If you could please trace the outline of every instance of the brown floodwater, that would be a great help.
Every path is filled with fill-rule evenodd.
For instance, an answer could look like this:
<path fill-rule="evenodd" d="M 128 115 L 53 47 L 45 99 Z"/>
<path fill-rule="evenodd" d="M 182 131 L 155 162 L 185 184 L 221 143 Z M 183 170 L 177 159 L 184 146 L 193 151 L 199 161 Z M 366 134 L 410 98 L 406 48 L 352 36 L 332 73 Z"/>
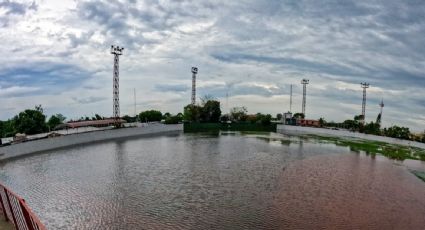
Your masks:
<path fill-rule="evenodd" d="M 296 137 L 272 133 L 254 134 L 223 133 L 218 134 L 182 134 L 102 142 L 51 151 L 0 163 L 0 180 L 24 198 L 48 229 L 425 229 L 425 183 L 409 172 L 409 168 L 425 171 L 425 162 L 414 161 L 396 162 L 379 156 L 373 157 L 361 152 L 353 152 L 349 148 Z"/>
<path fill-rule="evenodd" d="M 352 154 L 343 156 L 337 155 L 312 157 L 291 163 L 280 177 L 281 187 L 275 203 L 275 211 L 279 213 L 276 225 L 282 229 L 418 229 L 425 229 L 425 183 L 407 171 L 405 167 L 385 159 L 376 160 L 364 155 Z"/>

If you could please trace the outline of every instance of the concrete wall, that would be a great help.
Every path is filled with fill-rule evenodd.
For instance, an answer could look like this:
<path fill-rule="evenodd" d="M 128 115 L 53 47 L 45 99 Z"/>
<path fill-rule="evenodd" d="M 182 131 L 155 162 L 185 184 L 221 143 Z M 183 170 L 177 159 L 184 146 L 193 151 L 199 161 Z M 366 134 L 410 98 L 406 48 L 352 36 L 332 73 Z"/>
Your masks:
<path fill-rule="evenodd" d="M 144 127 L 127 128 L 108 130 L 98 131 L 68 135 L 25 142 L 2 147 L 0 147 L 0 160 L 16 157 L 32 153 L 81 144 L 114 139 L 145 135 L 183 131 L 183 124 L 170 125 L 156 124 L 152 124 Z"/>
<path fill-rule="evenodd" d="M 393 138 L 373 135 L 354 132 L 352 132 L 345 130 L 334 130 L 321 128 L 317 128 L 297 126 L 281 125 L 277 125 L 277 132 L 285 134 L 307 134 L 324 135 L 329 136 L 346 137 L 359 138 L 368 140 L 377 141 L 393 144 L 397 144 L 407 146 L 412 146 L 425 149 L 425 143 L 416 142 L 412 141 L 404 140 Z"/>

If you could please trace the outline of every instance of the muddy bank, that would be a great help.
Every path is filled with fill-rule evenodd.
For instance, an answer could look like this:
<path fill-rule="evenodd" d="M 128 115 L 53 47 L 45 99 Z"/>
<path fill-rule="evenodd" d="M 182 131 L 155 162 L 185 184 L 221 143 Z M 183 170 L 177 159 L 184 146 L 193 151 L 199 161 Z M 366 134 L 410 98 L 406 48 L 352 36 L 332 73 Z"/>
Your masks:
<path fill-rule="evenodd" d="M 281 229 L 422 229 L 425 225 L 425 183 L 408 171 L 405 166 L 394 164 L 392 160 L 376 159 L 366 156 L 352 154 L 339 156 L 317 156 L 294 162 L 285 169 L 280 180 L 281 186 L 273 211 L 278 213 L 280 217 L 275 226 Z"/>

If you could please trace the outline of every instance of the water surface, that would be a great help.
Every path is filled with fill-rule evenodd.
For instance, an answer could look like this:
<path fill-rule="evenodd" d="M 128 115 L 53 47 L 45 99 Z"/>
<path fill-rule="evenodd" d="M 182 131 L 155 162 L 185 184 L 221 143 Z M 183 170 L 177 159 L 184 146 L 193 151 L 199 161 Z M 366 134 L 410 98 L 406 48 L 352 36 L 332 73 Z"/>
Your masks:
<path fill-rule="evenodd" d="M 405 165 L 379 157 L 373 158 L 360 153 L 352 152 L 349 148 L 271 133 L 257 134 L 221 133 L 220 135 L 200 134 L 182 134 L 104 142 L 52 151 L 10 161 L 0 165 L 0 180 L 26 199 L 30 205 L 49 229 L 266 229 L 326 227 L 365 227 L 380 229 L 394 223 L 412 229 L 425 223 L 425 184 L 409 172 Z M 392 222 L 387 222 L 398 212 L 404 213 Z M 424 164 L 415 162 L 415 168 L 425 169 Z M 376 215 L 364 215 L 365 207 Z"/>

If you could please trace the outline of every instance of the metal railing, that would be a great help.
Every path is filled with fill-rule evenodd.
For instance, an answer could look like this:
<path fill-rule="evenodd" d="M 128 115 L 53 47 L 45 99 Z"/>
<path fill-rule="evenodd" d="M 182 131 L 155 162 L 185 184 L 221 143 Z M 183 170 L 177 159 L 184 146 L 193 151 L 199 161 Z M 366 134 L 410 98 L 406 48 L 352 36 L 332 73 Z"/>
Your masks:
<path fill-rule="evenodd" d="M 31 210 L 24 200 L 5 186 L 0 183 L 0 201 L 1 205 L 0 210 L 3 214 L 6 221 L 10 221 L 14 226 L 18 230 L 46 230 L 46 227 L 42 224 L 38 218 Z"/>

